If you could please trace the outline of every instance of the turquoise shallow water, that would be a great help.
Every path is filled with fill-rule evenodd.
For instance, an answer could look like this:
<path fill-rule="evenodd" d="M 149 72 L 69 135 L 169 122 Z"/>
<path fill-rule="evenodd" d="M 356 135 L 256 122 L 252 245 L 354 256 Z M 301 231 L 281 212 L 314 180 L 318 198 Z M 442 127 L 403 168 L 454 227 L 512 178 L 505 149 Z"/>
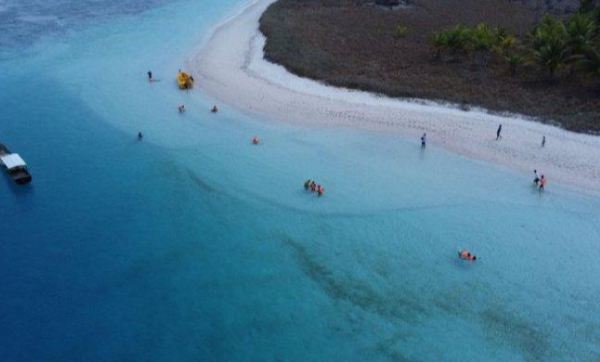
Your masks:
<path fill-rule="evenodd" d="M 126 2 L 113 1 L 106 12 L 84 17 L 72 9 L 56 15 L 66 24 L 42 37 L 23 22 L 13 32 L 33 44 L 20 49 L 5 45 L 0 62 L 0 141 L 22 154 L 30 165 L 35 181 L 27 188 L 17 188 L 4 176 L 0 188 L 2 230 L 0 237 L 0 351 L 2 361 L 127 360 L 450 360 L 600 360 L 599 265 L 600 199 L 551 183 L 543 195 L 530 188 L 529 177 L 449 154 L 433 146 L 422 152 L 417 140 L 339 129 L 302 128 L 243 114 L 224 106 L 217 117 L 206 112 L 214 101 L 199 92 L 181 93 L 172 78 L 212 25 L 244 3 L 239 1 Z M 320 199 L 303 191 L 302 182 L 310 176 L 325 184 L 327 194 Z M 455 252 L 465 246 L 481 258 L 474 264 L 458 262 Z M 163 81 L 149 85 L 144 76 L 149 68 Z M 176 106 L 184 102 L 188 112 L 179 116 Z M 252 147 L 250 140 L 257 133 L 262 145 Z M 134 135 L 142 130 L 145 142 L 137 142 Z M 5 33 L 4 45 L 15 40 Z M 182 25 L 181 17 L 195 19 Z"/>

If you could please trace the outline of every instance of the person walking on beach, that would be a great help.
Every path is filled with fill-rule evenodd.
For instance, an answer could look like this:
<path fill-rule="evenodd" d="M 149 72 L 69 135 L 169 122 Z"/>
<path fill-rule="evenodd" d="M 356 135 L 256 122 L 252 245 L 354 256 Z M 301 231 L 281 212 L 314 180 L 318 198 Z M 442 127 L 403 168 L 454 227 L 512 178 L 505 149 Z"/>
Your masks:
<path fill-rule="evenodd" d="M 424 148 L 426 147 L 427 136 L 426 133 L 424 133 L 421 138 L 421 147 Z"/>
<path fill-rule="evenodd" d="M 502 125 L 500 124 L 497 130 L 497 136 L 496 140 L 498 140 L 501 136 Z"/>
<path fill-rule="evenodd" d="M 533 182 L 535 186 L 538 186 L 538 184 L 540 180 L 540 179 L 538 175 L 537 170 L 534 170 L 534 178 Z"/>
<path fill-rule="evenodd" d="M 544 147 L 546 142 L 546 138 L 547 137 L 543 136 L 541 146 Z"/>

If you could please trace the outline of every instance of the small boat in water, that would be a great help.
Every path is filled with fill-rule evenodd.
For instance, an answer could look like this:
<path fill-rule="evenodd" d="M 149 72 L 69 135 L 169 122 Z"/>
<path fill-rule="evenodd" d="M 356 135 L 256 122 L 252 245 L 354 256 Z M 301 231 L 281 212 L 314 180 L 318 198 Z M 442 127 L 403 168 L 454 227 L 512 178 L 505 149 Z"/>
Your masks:
<path fill-rule="evenodd" d="M 31 182 L 32 178 L 27 169 L 27 166 L 23 159 L 16 153 L 12 153 L 2 144 L 0 144 L 0 162 L 7 172 L 16 183 L 20 185 L 23 185 Z"/>
<path fill-rule="evenodd" d="M 180 89 L 189 89 L 193 88 L 194 84 L 194 80 L 192 76 L 191 76 L 185 72 L 184 72 L 179 71 L 177 78 L 177 82 Z"/>

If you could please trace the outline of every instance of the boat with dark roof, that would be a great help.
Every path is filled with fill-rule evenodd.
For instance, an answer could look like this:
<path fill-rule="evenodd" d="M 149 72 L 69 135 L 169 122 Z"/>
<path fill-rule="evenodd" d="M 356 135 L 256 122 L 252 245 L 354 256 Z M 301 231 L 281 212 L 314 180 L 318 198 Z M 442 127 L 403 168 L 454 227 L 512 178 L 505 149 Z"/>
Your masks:
<path fill-rule="evenodd" d="M 28 171 L 27 166 L 24 160 L 18 154 L 10 152 L 7 147 L 0 143 L 0 163 L 7 172 L 11 177 L 17 184 L 22 185 L 29 183 L 32 179 L 32 177 Z"/>

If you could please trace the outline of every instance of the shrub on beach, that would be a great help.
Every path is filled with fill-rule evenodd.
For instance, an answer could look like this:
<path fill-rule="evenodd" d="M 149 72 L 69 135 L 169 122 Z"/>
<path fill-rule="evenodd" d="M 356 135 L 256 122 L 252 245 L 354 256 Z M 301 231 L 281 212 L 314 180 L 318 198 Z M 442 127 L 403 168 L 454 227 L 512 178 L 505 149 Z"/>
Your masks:
<path fill-rule="evenodd" d="M 505 56 L 505 59 L 509 67 L 510 72 L 511 76 L 515 77 L 517 70 L 517 68 L 525 62 L 525 57 L 520 55 L 516 53 L 512 53 Z"/>
<path fill-rule="evenodd" d="M 406 34 L 408 29 L 406 26 L 398 25 L 397 25 L 395 29 L 395 36 L 399 38 L 405 37 Z"/>

